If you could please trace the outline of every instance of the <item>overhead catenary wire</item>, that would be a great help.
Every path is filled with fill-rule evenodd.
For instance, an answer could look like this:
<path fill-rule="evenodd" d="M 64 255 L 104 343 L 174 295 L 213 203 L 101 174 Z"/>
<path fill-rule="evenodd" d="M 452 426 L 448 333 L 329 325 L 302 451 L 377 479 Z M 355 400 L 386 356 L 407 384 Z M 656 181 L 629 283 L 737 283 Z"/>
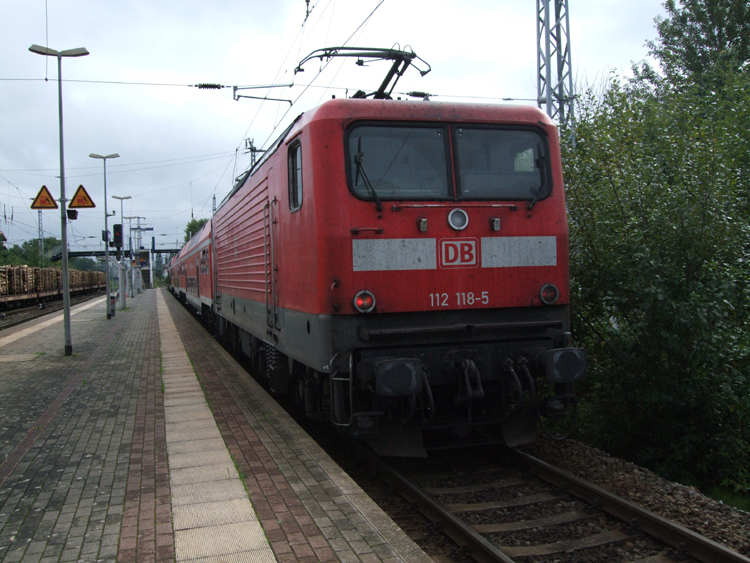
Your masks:
<path fill-rule="evenodd" d="M 303 32 L 308 18 L 306 17 L 295 37 L 292 41 L 287 52 L 281 62 L 271 83 L 273 84 L 277 82 L 287 62 L 287 60 L 298 39 Z M 261 102 L 257 110 L 250 123 L 243 134 L 239 144 L 237 146 L 237 150 L 238 150 L 255 122 L 255 121 L 260 114 L 265 102 Z M 319 1 L 313 6 L 313 10 L 316 7 Z"/>
<path fill-rule="evenodd" d="M 296 50 L 305 48 L 306 43 L 310 43 L 312 30 L 316 30 L 316 41 L 323 34 L 327 23 L 328 32 L 325 33 L 326 39 L 330 34 L 336 40 L 336 37 L 341 38 L 345 33 L 355 28 L 352 37 L 346 40 L 345 44 L 357 44 L 361 41 L 363 30 L 368 29 L 368 21 L 373 22 L 382 17 L 382 5 L 384 0 L 369 2 L 361 6 L 353 13 L 358 14 L 358 20 L 362 20 L 362 17 L 368 13 L 367 10 L 372 10 L 367 17 L 357 27 L 358 21 L 352 20 L 351 25 L 345 26 L 343 29 L 340 23 L 336 24 L 338 28 L 333 28 L 335 16 L 338 22 L 341 19 L 342 10 L 344 6 L 340 3 L 337 6 L 335 0 L 327 0 L 326 2 L 320 2 L 320 0 L 315 0 L 306 2 L 309 7 L 305 14 L 305 22 L 298 20 L 298 25 L 301 24 L 300 27 L 301 32 L 298 35 L 296 42 L 291 43 L 289 52 L 287 53 L 288 57 L 293 57 Z M 291 115 L 295 115 L 307 108 L 308 101 L 313 104 L 320 91 L 321 100 L 325 96 L 325 92 L 330 90 L 329 94 L 336 94 L 336 97 L 342 97 L 343 94 L 339 95 L 339 91 L 351 90 L 354 91 L 357 89 L 338 86 L 333 83 L 341 79 L 341 82 L 352 82 L 351 80 L 342 80 L 341 77 L 346 69 L 342 69 L 343 65 L 347 63 L 342 62 L 341 65 L 333 65 L 330 68 L 323 67 L 320 70 L 326 72 L 326 75 L 315 79 L 316 83 L 310 82 L 309 84 L 296 84 L 295 90 L 303 93 L 295 98 L 296 106 L 295 107 L 296 113 L 293 111 Z M 124 90 L 126 85 L 144 86 L 144 87 L 154 86 L 156 89 L 163 86 L 165 88 L 184 88 L 184 87 L 192 88 L 197 91 L 198 89 L 216 89 L 213 86 L 221 86 L 223 88 L 223 84 L 214 84 L 211 80 L 219 77 L 206 76 L 206 80 L 192 84 L 168 84 L 169 78 L 166 82 L 152 82 L 145 80 L 143 82 L 107 81 L 107 80 L 97 80 L 97 81 L 64 80 L 64 82 L 89 82 L 93 84 L 122 84 L 123 86 L 117 90 L 125 92 L 133 90 Z M 215 182 L 214 193 L 222 191 L 222 182 L 226 182 L 226 177 L 232 171 L 231 164 L 227 167 L 221 155 L 215 162 L 199 168 L 200 170 L 207 169 L 209 165 L 213 171 L 207 175 L 216 174 L 219 178 L 217 181 L 213 175 L 205 181 L 206 188 Z M 278 127 L 283 127 L 283 121 L 289 117 L 289 112 L 283 111 L 288 108 L 274 108 L 273 106 L 264 105 L 264 103 L 261 103 L 266 111 L 272 117 L 275 109 L 280 110 L 277 117 L 279 120 L 276 124 L 268 139 L 263 144 L 262 146 L 268 145 L 272 140 L 274 135 L 277 135 L 280 130 Z M 158 164 L 135 166 L 135 165 L 126 166 L 113 164 L 107 166 L 109 173 L 122 175 L 124 172 L 134 172 L 138 170 L 148 170 L 152 166 L 157 168 Z M 263 119 L 262 113 L 257 120 L 255 120 L 255 125 L 251 124 L 247 131 L 252 131 L 256 139 L 260 137 L 260 140 L 263 140 L 264 135 L 274 124 L 269 122 L 267 127 Z M 70 169 L 66 171 L 66 177 L 71 177 L 70 175 L 78 175 L 73 177 L 85 177 L 86 176 L 96 177 L 100 175 L 98 168 L 90 167 L 89 171 L 96 171 L 92 174 L 86 174 L 86 169 Z M 172 186 L 165 186 L 173 177 L 169 177 L 169 174 L 165 173 L 167 181 L 157 183 L 163 186 L 155 190 L 147 190 L 147 187 L 142 184 L 137 184 L 137 187 L 143 190 L 140 193 L 146 193 L 171 189 Z M 248 155 L 242 156 L 242 151 L 235 151 L 231 153 L 231 157 L 228 155 L 225 157 L 234 159 L 235 155 L 239 156 L 238 170 L 241 171 L 245 163 L 249 159 Z M 315 68 L 317 65 L 310 65 L 309 74 L 314 76 L 317 69 Z M 163 92 L 164 96 L 175 95 L 172 92 L 165 89 Z M 22 185 L 27 184 L 23 178 L 15 177 L 17 184 L 20 179 Z M 475 99 L 496 99 L 496 98 L 484 98 L 480 96 L 472 96 Z M 196 184 L 196 190 L 203 191 L 203 187 Z M 245 123 L 240 124 L 239 130 L 235 130 L 232 136 L 241 131 L 241 125 Z M 242 80 L 251 81 L 254 79 L 247 76 Z M 261 127 L 260 123 L 263 122 L 260 134 L 255 130 Z M 88 90 L 93 91 L 98 89 L 94 85 Z M 227 93 L 222 91 L 220 97 L 226 96 Z M 372 29 L 374 23 L 369 23 L 369 29 Z M 177 94 L 178 96 L 184 96 L 184 91 Z M 160 162 L 160 164 L 168 165 L 168 162 Z M 151 76 L 142 76 L 148 80 Z M 312 89 L 318 89 L 317 92 L 311 92 Z M 186 185 L 187 181 L 177 185 Z M 30 171 L 19 171 L 19 173 L 30 172 Z M 376 18 L 373 14 L 378 14 L 380 16 Z M 122 76 L 122 78 L 130 78 L 129 76 Z M 202 95 L 196 92 L 193 93 L 199 96 Z M 216 100 L 216 95 L 211 98 Z M 122 181 L 122 176 L 117 180 Z M 381 12 L 377 12 L 378 9 L 381 9 Z M 227 77 L 220 77 L 222 80 Z M 300 110 L 301 105 L 305 106 Z M 307 97 L 302 97 L 306 93 Z M 157 178 L 157 174 L 152 175 Z M 301 17 L 301 14 L 298 14 L 298 17 Z M 440 96 L 451 97 L 447 95 Z M 466 96 L 459 97 L 470 98 Z M 344 32 L 340 36 L 339 33 Z M 259 112 L 264 111 L 259 109 Z M 196 209 L 199 204 L 196 204 Z M 238 80 L 232 82 L 239 82 Z M 34 85 L 33 88 L 38 86 Z M 134 78 L 140 78 L 136 76 Z M 92 180 L 88 180 L 93 183 Z"/>
<path fill-rule="evenodd" d="M 267 144 L 273 137 L 279 126 L 294 106 L 306 92 L 312 84 L 322 73 L 327 67 L 333 59 L 329 58 L 322 66 L 318 73 L 313 79 L 310 84 L 304 88 L 284 114 L 275 124 L 271 132 L 261 146 L 261 148 L 267 148 Z M 377 10 L 383 4 L 385 0 L 379 0 L 377 4 L 364 20 L 359 25 L 354 31 L 342 44 L 342 46 L 346 46 L 349 41 L 366 25 Z"/>

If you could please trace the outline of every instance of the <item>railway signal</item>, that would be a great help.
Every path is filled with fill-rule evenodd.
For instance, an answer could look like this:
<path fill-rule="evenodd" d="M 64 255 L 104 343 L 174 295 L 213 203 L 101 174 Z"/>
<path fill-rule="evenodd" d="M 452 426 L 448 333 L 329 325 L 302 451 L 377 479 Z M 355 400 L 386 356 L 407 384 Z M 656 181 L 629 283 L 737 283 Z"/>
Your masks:
<path fill-rule="evenodd" d="M 113 224 L 113 245 L 119 250 L 122 246 L 122 224 Z"/>

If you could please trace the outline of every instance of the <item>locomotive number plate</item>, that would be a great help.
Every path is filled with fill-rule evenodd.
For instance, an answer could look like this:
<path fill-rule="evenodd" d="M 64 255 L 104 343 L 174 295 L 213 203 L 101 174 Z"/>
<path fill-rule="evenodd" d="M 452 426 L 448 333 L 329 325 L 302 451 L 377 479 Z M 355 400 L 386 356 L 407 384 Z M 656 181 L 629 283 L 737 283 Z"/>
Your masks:
<path fill-rule="evenodd" d="M 466 306 L 473 306 L 488 305 L 490 301 L 489 296 L 489 292 L 485 291 L 480 293 L 468 292 L 458 292 L 453 294 L 443 293 L 430 293 L 430 307 L 446 307 L 455 306 L 459 307 Z"/>

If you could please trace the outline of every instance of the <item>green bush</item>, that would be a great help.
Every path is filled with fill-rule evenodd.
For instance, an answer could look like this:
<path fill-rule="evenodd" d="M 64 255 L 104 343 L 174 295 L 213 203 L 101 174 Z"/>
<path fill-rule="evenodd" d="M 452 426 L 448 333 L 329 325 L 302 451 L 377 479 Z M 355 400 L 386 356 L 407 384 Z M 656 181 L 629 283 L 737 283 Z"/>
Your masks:
<path fill-rule="evenodd" d="M 637 80 L 624 85 L 613 77 L 600 98 L 589 94 L 580 101 L 575 147 L 566 146 L 564 160 L 569 212 L 574 333 L 588 350 L 591 368 L 583 394 L 581 433 L 589 442 L 651 468 L 668 477 L 686 482 L 729 485 L 740 491 L 750 491 L 750 442 L 748 429 L 750 368 L 750 302 L 747 283 L 750 278 L 750 190 L 748 136 L 750 121 L 747 75 L 739 72 L 725 77 L 726 90 L 712 93 Z"/>

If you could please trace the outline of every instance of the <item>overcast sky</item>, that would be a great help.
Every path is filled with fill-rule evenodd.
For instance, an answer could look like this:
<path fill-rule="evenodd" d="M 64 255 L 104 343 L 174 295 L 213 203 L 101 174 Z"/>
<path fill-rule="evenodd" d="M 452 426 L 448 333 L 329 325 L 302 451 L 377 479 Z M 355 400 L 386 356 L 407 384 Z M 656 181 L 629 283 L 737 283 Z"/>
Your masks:
<path fill-rule="evenodd" d="M 173 247 L 183 239 L 185 224 L 192 218 L 210 217 L 214 194 L 218 204 L 250 162 L 243 149 L 248 137 L 260 148 L 272 141 L 295 116 L 332 97 L 377 89 L 389 66 L 386 62 L 358 68 L 352 59 L 337 59 L 323 69 L 316 60 L 295 76 L 292 69 L 311 51 L 328 46 L 387 47 L 408 45 L 433 68 L 425 77 L 410 69 L 397 85 L 396 92 L 419 90 L 435 94 L 434 101 L 468 101 L 530 103 L 536 96 L 536 1 L 528 0 L 310 0 L 307 21 L 305 0 L 158 0 L 122 0 L 115 2 L 72 0 L 6 0 L 0 4 L 0 226 L 11 245 L 37 237 L 39 216 L 29 206 L 43 184 L 60 198 L 57 60 L 29 52 L 32 43 L 60 50 L 86 47 L 90 56 L 62 59 L 64 140 L 67 197 L 82 183 L 98 207 L 79 211 L 79 218 L 68 226 L 70 250 L 104 249 L 100 240 L 104 222 L 103 165 L 89 153 L 122 155 L 107 162 L 107 209 L 118 213 L 109 223 L 120 222 L 120 203 L 110 196 L 133 196 L 124 202 L 124 216 L 139 216 L 143 225 L 154 228 L 158 248 Z M 627 74 L 632 63 L 646 58 L 645 41 L 655 39 L 654 18 L 664 13 L 660 0 L 569 0 L 573 73 L 578 83 L 594 83 L 616 70 Z M 296 100 L 294 104 L 233 98 L 231 86 L 291 84 L 295 86 L 242 93 Z M 60 236 L 60 211 L 44 211 L 44 236 Z M 220 90 L 200 90 L 189 85 L 213 82 L 231 87 Z"/>

